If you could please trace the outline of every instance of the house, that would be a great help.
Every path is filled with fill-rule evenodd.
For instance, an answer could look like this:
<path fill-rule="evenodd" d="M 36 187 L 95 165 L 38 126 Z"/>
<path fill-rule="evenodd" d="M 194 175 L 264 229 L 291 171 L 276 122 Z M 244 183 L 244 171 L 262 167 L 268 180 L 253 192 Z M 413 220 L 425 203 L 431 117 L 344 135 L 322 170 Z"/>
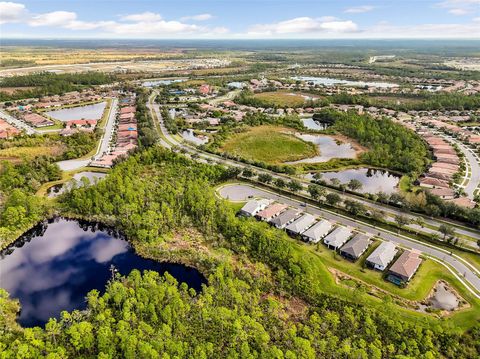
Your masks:
<path fill-rule="evenodd" d="M 316 220 L 314 216 L 310 214 L 306 213 L 294 221 L 285 228 L 288 234 L 292 235 L 293 236 L 302 234 L 305 230 L 311 226 Z"/>
<path fill-rule="evenodd" d="M 302 238 L 306 241 L 308 241 L 314 243 L 318 243 L 323 237 L 329 233 L 332 228 L 332 224 L 329 221 L 322 219 L 311 227 L 306 231 L 302 234 Z"/>
<path fill-rule="evenodd" d="M 367 257 L 366 261 L 366 265 L 370 267 L 381 271 L 385 270 L 388 265 L 393 259 L 398 251 L 395 245 L 391 242 L 383 242 Z"/>
<path fill-rule="evenodd" d="M 269 221 L 269 223 L 279 229 L 283 229 L 284 228 L 295 220 L 299 216 L 301 212 L 298 211 L 293 209 L 288 209 Z"/>
<path fill-rule="evenodd" d="M 287 209 L 288 206 L 284 204 L 278 203 L 274 203 L 263 210 L 257 213 L 255 217 L 260 220 L 265 221 L 269 221 L 273 218 L 277 216 Z"/>
<path fill-rule="evenodd" d="M 371 243 L 369 236 L 357 232 L 351 240 L 341 247 L 340 252 L 341 255 L 347 258 L 355 261 L 364 253 Z"/>
<path fill-rule="evenodd" d="M 345 227 L 337 227 L 337 228 L 325 237 L 324 242 L 327 246 L 328 247 L 335 250 L 339 248 L 344 244 L 345 244 L 352 234 L 351 230 Z"/>
<path fill-rule="evenodd" d="M 419 182 L 421 187 L 432 188 L 448 188 L 449 186 L 448 182 L 436 178 L 428 177 L 424 177 L 419 180 Z"/>
<path fill-rule="evenodd" d="M 431 194 L 439 197 L 443 199 L 454 199 L 455 197 L 455 192 L 450 188 L 434 188 L 429 190 Z"/>
<path fill-rule="evenodd" d="M 422 261 L 420 257 L 420 252 L 415 250 L 405 250 L 401 255 L 392 265 L 389 270 L 389 276 L 386 278 L 393 283 L 399 285 L 403 283 L 408 282 L 413 276 L 416 272 Z"/>
<path fill-rule="evenodd" d="M 208 95 L 210 93 L 211 89 L 209 85 L 207 84 L 202 84 L 199 88 L 199 90 L 200 94 L 204 95 Z"/>
<path fill-rule="evenodd" d="M 24 115 L 23 119 L 26 123 L 27 122 L 35 127 L 42 127 L 54 125 L 54 122 L 36 113 L 31 113 Z"/>
<path fill-rule="evenodd" d="M 270 203 L 270 201 L 266 199 L 262 199 L 258 200 L 254 199 L 246 203 L 239 212 L 239 215 L 246 216 L 254 216 L 259 212 L 266 208 Z"/>

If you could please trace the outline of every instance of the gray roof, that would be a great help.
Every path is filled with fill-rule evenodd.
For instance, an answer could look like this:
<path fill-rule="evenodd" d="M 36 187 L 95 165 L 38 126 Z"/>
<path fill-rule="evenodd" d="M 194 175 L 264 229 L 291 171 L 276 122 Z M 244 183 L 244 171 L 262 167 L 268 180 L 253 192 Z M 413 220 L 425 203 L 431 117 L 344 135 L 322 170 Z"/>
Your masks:
<path fill-rule="evenodd" d="M 349 255 L 355 258 L 357 258 L 367 249 L 371 242 L 368 236 L 363 234 L 358 233 L 341 248 L 341 252 Z"/>
<path fill-rule="evenodd" d="M 278 227 L 284 226 L 285 225 L 297 217 L 300 213 L 300 212 L 294 209 L 288 209 L 270 221 L 270 223 Z"/>
<path fill-rule="evenodd" d="M 366 260 L 371 263 L 377 265 L 385 267 L 392 261 L 397 252 L 396 247 L 392 242 L 383 242 L 370 254 Z"/>
<path fill-rule="evenodd" d="M 305 214 L 286 227 L 287 230 L 293 233 L 295 233 L 299 234 L 306 230 L 309 227 L 315 222 L 315 218 L 312 214 L 305 213 Z"/>
<path fill-rule="evenodd" d="M 241 211 L 253 215 L 260 210 L 266 207 L 270 202 L 270 201 L 266 199 L 262 199 L 258 200 L 254 199 L 249 201 L 242 207 Z"/>
<path fill-rule="evenodd" d="M 337 248 L 344 244 L 352 234 L 351 230 L 345 227 L 338 227 L 333 231 L 325 237 L 324 242 L 325 244 L 336 247 Z"/>
<path fill-rule="evenodd" d="M 302 235 L 306 237 L 313 241 L 317 241 L 327 234 L 331 229 L 332 225 L 329 221 L 322 219 L 311 227 L 306 231 Z"/>

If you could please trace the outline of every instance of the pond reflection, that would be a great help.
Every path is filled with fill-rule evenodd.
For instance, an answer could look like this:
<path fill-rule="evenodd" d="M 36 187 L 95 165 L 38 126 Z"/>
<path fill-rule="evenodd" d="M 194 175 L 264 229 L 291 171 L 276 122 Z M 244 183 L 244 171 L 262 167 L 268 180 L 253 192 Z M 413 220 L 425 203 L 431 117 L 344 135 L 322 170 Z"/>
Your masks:
<path fill-rule="evenodd" d="M 116 231 L 99 224 L 74 220 L 58 219 L 47 223 L 41 223 L 23 236 L 13 245 L 1 253 L 0 264 L 0 286 L 8 291 L 12 298 L 19 298 L 22 310 L 18 322 L 24 326 L 42 325 L 51 317 L 58 317 L 62 310 L 84 309 L 86 307 L 85 296 L 92 289 L 103 291 L 107 282 L 111 277 L 110 266 L 112 265 L 123 275 L 128 275 L 132 269 L 157 271 L 162 274 L 167 271 L 180 282 L 185 282 L 197 291 L 201 290 L 201 285 L 207 281 L 196 269 L 173 263 L 162 263 L 142 258 L 135 253 L 127 241 Z"/>

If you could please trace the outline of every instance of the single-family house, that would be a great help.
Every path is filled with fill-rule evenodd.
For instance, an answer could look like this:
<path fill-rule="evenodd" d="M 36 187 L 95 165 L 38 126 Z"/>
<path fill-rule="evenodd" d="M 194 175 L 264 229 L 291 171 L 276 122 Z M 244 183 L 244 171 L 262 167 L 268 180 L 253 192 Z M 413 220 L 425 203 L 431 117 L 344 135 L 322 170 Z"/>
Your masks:
<path fill-rule="evenodd" d="M 403 283 L 407 282 L 411 279 L 418 269 L 422 261 L 420 257 L 420 252 L 415 250 L 405 250 L 389 269 L 389 275 L 387 279 L 393 283 L 399 285 Z"/>
<path fill-rule="evenodd" d="M 395 245 L 391 242 L 383 242 L 366 258 L 366 265 L 370 267 L 381 271 L 385 270 L 388 265 L 393 259 L 398 251 Z"/>
<path fill-rule="evenodd" d="M 297 210 L 293 209 L 288 209 L 280 214 L 269 221 L 269 223 L 277 228 L 282 229 L 284 228 L 295 220 L 302 213 Z"/>
<path fill-rule="evenodd" d="M 344 244 L 345 244 L 352 234 L 351 230 L 345 227 L 339 226 L 341 227 L 338 227 L 324 238 L 324 242 L 327 246 L 328 247 L 335 250 L 339 248 Z"/>
<path fill-rule="evenodd" d="M 278 203 L 274 203 L 263 210 L 257 213 L 255 217 L 260 220 L 265 221 L 269 221 L 273 218 L 277 216 L 287 209 L 288 206 L 284 204 Z"/>
<path fill-rule="evenodd" d="M 316 220 L 314 216 L 310 214 L 306 213 L 294 221 L 285 228 L 288 234 L 292 235 L 293 236 L 302 234 L 305 230 L 309 228 Z"/>
<path fill-rule="evenodd" d="M 254 216 L 259 212 L 266 208 L 270 203 L 270 201 L 266 199 L 254 199 L 252 200 L 247 202 L 242 208 L 239 212 L 239 215 L 248 216 Z"/>
<path fill-rule="evenodd" d="M 316 223 L 302 234 L 302 238 L 306 241 L 312 242 L 313 243 L 317 243 L 322 239 L 329 233 L 332 228 L 332 224 L 328 221 L 324 219 L 322 219 Z"/>
<path fill-rule="evenodd" d="M 366 234 L 356 233 L 351 240 L 341 247 L 340 252 L 341 255 L 347 258 L 355 261 L 364 253 L 371 243 L 369 236 L 365 235 Z"/>

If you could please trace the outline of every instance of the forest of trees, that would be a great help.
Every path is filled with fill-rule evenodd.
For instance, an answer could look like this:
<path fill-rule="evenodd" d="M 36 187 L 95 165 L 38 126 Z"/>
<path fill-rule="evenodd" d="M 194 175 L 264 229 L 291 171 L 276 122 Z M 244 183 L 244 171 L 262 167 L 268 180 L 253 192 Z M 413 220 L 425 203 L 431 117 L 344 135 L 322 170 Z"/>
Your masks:
<path fill-rule="evenodd" d="M 153 120 L 150 115 L 146 103 L 147 103 L 149 94 L 148 91 L 142 88 L 137 88 L 136 91 L 137 96 L 136 99 L 136 115 L 138 133 L 139 139 L 139 143 L 141 147 L 148 147 L 156 143 L 158 139 L 158 134 L 153 123 Z"/>
<path fill-rule="evenodd" d="M 428 150 L 426 145 L 419 136 L 412 131 L 399 124 L 397 124 L 388 119 L 374 119 L 367 115 L 359 115 L 353 112 L 349 112 L 345 113 L 332 110 L 325 110 L 315 115 L 320 121 L 333 123 L 330 129 L 341 133 L 356 140 L 362 145 L 368 148 L 367 152 L 361 154 L 361 160 L 365 163 L 374 166 L 386 168 L 408 174 L 412 174 L 414 178 L 423 172 L 428 162 Z"/>
<path fill-rule="evenodd" d="M 224 247 L 240 255 L 247 255 L 252 261 L 266 265 L 273 271 L 271 276 L 264 271 L 238 273 L 225 263 L 210 262 L 208 284 L 198 295 L 168 276 L 164 278 L 151 271 L 142 275 L 134 270 L 126 279 L 118 277 L 108 285 L 106 293 L 101 296 L 95 290 L 88 295 L 88 310 L 63 314 L 61 320 L 51 320 L 44 329 L 21 329 L 12 324 L 12 314 L 17 308 L 6 296 L 5 292 L 0 293 L 1 327 L 0 348 L 6 357 L 36 357 L 49 354 L 49 358 L 79 357 L 128 358 L 343 358 L 476 358 L 480 353 L 480 325 L 463 334 L 426 321 L 411 322 L 366 306 L 358 295 L 350 300 L 328 295 L 323 290 L 322 279 L 311 265 L 311 258 L 297 251 L 294 243 L 284 233 L 259 222 L 237 218 L 232 208 L 215 196 L 211 186 L 230 177 L 235 173 L 220 167 L 195 163 L 183 157 L 155 146 L 135 154 L 116 166 L 106 179 L 93 186 L 76 189 L 59 198 L 64 212 L 101 220 L 118 226 L 132 241 L 154 246 L 180 228 L 196 227 L 216 247 Z"/>
<path fill-rule="evenodd" d="M 60 94 L 81 89 L 85 87 L 109 83 L 114 81 L 114 77 L 108 74 L 96 72 L 92 72 L 68 74 L 56 74 L 44 72 L 26 75 L 22 75 L 2 78 L 0 82 L 0 87 L 14 87 L 19 89 L 12 93 L 0 92 L 0 101 L 8 101 L 26 98 L 40 97 L 49 95 Z M 34 87 L 31 89 L 20 89 L 23 87 Z"/>

